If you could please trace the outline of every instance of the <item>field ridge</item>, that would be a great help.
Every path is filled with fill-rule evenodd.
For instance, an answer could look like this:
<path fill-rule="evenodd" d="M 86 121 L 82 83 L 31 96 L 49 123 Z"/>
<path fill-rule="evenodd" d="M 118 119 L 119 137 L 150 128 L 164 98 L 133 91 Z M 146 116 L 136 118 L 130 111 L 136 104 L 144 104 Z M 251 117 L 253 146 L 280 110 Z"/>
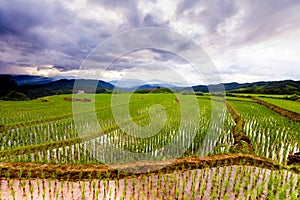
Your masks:
<path fill-rule="evenodd" d="M 228 110 L 231 114 L 233 117 L 236 124 L 233 129 L 234 144 L 235 145 L 231 147 L 232 150 L 236 150 L 244 152 L 253 153 L 254 151 L 254 149 L 250 139 L 243 130 L 244 130 L 245 121 L 244 120 L 232 106 L 227 102 L 225 103 Z"/>
<path fill-rule="evenodd" d="M 292 167 L 284 166 L 266 158 L 258 157 L 253 155 L 241 153 L 234 153 L 232 154 L 227 154 L 198 157 L 189 157 L 169 160 L 157 161 L 152 161 L 125 163 L 116 164 L 108 166 L 104 164 L 44 164 L 25 162 L 0 162 L 0 178 L 7 178 L 9 173 L 9 178 L 45 178 L 67 180 L 97 179 L 111 179 L 138 176 L 145 174 L 153 173 L 155 174 L 164 172 L 171 173 L 175 171 L 184 171 L 194 169 L 199 169 L 215 167 L 221 167 L 235 165 L 250 165 L 275 170 L 279 170 L 283 169 L 291 171 L 298 174 L 300 173 L 300 167 Z M 142 168 L 145 173 L 134 173 L 141 171 Z"/>
<path fill-rule="evenodd" d="M 300 122 L 300 114 L 296 113 L 297 112 L 290 111 L 280 107 L 274 105 L 265 101 L 258 99 L 254 97 L 252 99 L 257 103 L 266 107 L 282 115 L 283 116 L 284 116 L 295 121 Z"/>

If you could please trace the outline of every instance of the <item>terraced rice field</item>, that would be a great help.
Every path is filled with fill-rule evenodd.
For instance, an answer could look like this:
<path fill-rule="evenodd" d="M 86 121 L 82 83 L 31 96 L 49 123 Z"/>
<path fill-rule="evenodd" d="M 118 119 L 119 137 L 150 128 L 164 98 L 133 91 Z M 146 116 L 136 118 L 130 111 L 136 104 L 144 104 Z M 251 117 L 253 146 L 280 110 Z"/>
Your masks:
<path fill-rule="evenodd" d="M 192 95 L 166 94 L 100 94 L 95 96 L 89 95 L 82 95 L 75 98 L 87 99 L 91 101 L 72 101 L 72 95 L 58 95 L 30 101 L 18 102 L 0 101 L 0 160 L 1 190 L 0 195 L 2 199 L 203 199 L 300 199 L 300 185 L 299 166 L 286 166 L 288 154 L 298 152 L 300 148 L 300 128 L 299 123 L 249 99 L 231 97 L 227 99 L 228 106 L 222 97 L 196 98 Z"/>
<path fill-rule="evenodd" d="M 299 102 L 295 101 L 287 100 L 283 99 L 267 98 L 260 97 L 259 99 L 263 100 L 264 101 L 279 107 L 290 111 L 295 112 L 299 114 L 300 114 L 300 106 Z"/>

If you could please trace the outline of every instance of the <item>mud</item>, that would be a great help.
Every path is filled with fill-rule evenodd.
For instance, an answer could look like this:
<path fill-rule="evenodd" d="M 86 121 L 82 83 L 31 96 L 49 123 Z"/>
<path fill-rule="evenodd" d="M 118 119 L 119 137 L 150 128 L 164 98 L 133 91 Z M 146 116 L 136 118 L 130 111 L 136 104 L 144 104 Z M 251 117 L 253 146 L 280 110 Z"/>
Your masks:
<path fill-rule="evenodd" d="M 233 129 L 234 144 L 235 145 L 230 148 L 234 151 L 238 151 L 250 153 L 254 153 L 254 149 L 250 139 L 246 134 L 244 131 L 244 128 L 245 122 L 235 110 L 227 101 L 226 103 L 226 107 L 233 117 L 236 124 Z"/>

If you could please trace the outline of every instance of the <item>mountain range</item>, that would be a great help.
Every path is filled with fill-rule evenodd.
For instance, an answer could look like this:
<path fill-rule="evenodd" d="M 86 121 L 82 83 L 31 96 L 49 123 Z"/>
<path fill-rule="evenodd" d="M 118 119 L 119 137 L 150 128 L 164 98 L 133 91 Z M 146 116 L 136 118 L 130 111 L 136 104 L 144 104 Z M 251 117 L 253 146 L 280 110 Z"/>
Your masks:
<path fill-rule="evenodd" d="M 13 92 L 13 97 L 20 95 L 24 98 L 34 99 L 40 97 L 58 94 L 67 94 L 76 93 L 83 90 L 86 93 L 110 93 L 114 90 L 119 91 L 130 92 L 136 90 L 152 90 L 158 88 L 168 88 L 174 91 L 181 92 L 188 92 L 192 91 L 197 92 L 220 92 L 224 88 L 226 92 L 237 93 L 251 93 L 274 94 L 300 94 L 300 81 L 289 80 L 277 81 L 264 81 L 249 83 L 239 83 L 235 82 L 229 83 L 210 85 L 198 85 L 190 87 L 184 87 L 157 81 L 153 83 L 148 84 L 142 81 L 136 80 L 127 80 L 126 83 L 114 81 L 108 82 L 95 80 L 81 79 L 75 79 L 72 77 L 69 79 L 60 79 L 60 77 L 47 77 L 24 75 L 0 75 L 0 98 L 5 99 L 11 99 L 6 97 Z"/>

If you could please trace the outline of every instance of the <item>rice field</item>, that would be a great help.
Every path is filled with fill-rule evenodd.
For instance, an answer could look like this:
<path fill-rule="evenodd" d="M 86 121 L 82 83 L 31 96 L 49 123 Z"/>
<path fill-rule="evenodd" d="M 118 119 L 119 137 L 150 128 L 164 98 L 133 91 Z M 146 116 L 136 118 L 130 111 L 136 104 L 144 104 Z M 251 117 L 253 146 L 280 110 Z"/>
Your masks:
<path fill-rule="evenodd" d="M 249 136 L 254 147 L 256 155 L 266 157 L 280 163 L 285 163 L 289 154 L 295 152 L 299 152 L 300 146 L 300 126 L 299 122 L 295 122 L 271 110 L 266 107 L 253 102 L 248 102 L 230 101 L 230 103 L 237 111 L 245 121 L 244 130 L 247 136 Z"/>
<path fill-rule="evenodd" d="M 299 152 L 300 140 L 299 122 L 291 120 L 249 99 L 231 97 L 226 99 L 244 122 L 241 132 L 248 136 L 254 149 L 253 155 L 262 160 L 251 162 L 239 154 L 232 163 L 218 164 L 219 160 L 239 152 L 232 151 L 236 138 L 236 128 L 239 124 L 226 107 L 224 98 L 220 97 L 196 98 L 192 95 L 170 94 L 106 94 L 90 95 L 86 94 L 81 96 L 61 95 L 45 97 L 37 100 L 20 102 L 0 101 L 0 173 L 2 178 L 0 182 L 0 199 L 299 199 L 300 195 L 299 171 L 297 166 L 290 167 L 286 165 L 288 154 Z M 205 158 L 205 162 L 198 162 L 185 161 L 179 165 L 175 165 L 177 159 Z M 36 167 L 26 169 L 19 166 L 25 166 L 30 162 Z M 126 170 L 121 168 L 129 163 L 134 167 Z M 74 101 L 75 98 L 88 99 L 88 101 Z M 115 167 L 114 172 L 104 166 Z M 59 171 L 61 165 L 65 169 Z M 98 175 L 96 170 L 102 170 Z"/>
<path fill-rule="evenodd" d="M 295 101 L 288 100 L 284 99 L 272 98 L 265 98 L 261 97 L 258 99 L 260 99 L 274 105 L 287 110 L 298 113 L 299 115 L 300 113 L 300 106 L 299 102 Z"/>

